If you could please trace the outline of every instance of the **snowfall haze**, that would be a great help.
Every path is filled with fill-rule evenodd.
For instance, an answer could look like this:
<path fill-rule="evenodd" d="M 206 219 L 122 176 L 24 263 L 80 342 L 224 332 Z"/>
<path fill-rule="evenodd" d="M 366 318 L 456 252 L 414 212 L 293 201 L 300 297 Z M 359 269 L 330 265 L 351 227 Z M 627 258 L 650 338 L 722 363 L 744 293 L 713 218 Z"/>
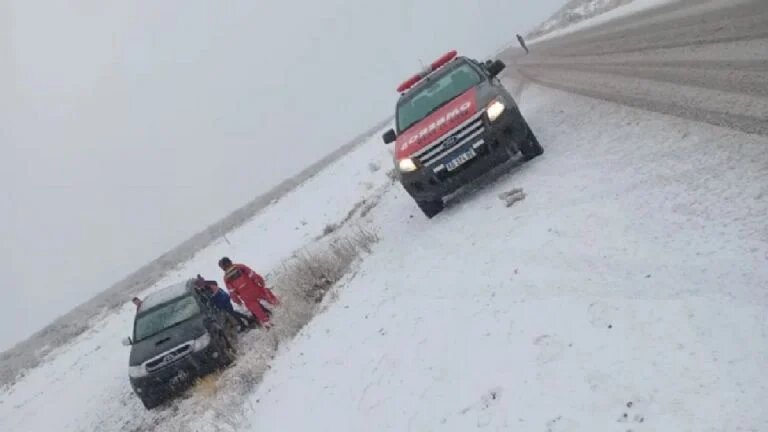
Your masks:
<path fill-rule="evenodd" d="M 323 156 L 392 112 L 396 84 L 426 62 L 452 47 L 479 58 L 490 54 L 540 22 L 562 4 L 562 0 L 529 1 L 487 0 L 475 2 L 405 1 L 245 2 L 166 1 L 162 2 L 74 1 L 33 2 L 13 0 L 6 4 L 4 34 L 8 34 L 9 49 L 0 50 L 4 93 L 0 126 L 4 164 L 0 195 L 1 259 L 5 290 L 13 290 L 14 307 L 0 314 L 0 350 L 5 349 L 191 235 Z"/>

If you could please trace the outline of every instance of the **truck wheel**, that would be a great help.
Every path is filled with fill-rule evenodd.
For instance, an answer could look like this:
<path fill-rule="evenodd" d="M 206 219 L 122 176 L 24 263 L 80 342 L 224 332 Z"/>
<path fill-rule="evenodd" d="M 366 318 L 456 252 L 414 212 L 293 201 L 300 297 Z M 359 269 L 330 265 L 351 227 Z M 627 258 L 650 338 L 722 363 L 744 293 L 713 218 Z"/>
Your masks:
<path fill-rule="evenodd" d="M 156 407 L 161 404 L 162 400 L 159 398 L 147 396 L 140 396 L 140 399 L 145 408 L 145 409 L 150 410 Z"/>
<path fill-rule="evenodd" d="M 526 160 L 530 160 L 542 154 L 543 154 L 544 150 L 530 127 L 528 127 L 528 132 L 525 143 L 521 145 L 521 152 Z"/>
<path fill-rule="evenodd" d="M 237 337 L 237 335 L 240 324 L 237 319 L 227 314 L 227 319 L 226 324 L 224 330 L 224 334 L 227 339 L 230 340 Z"/>
<path fill-rule="evenodd" d="M 438 214 L 444 209 L 444 204 L 441 198 L 440 200 L 435 200 L 421 201 L 417 200 L 416 202 L 418 206 L 422 211 L 426 217 L 431 219 Z"/>
<path fill-rule="evenodd" d="M 236 357 L 237 351 L 233 344 L 230 341 L 224 334 L 220 334 L 217 344 L 217 349 L 218 357 L 217 362 L 220 367 L 224 368 L 228 366 L 233 363 Z"/>

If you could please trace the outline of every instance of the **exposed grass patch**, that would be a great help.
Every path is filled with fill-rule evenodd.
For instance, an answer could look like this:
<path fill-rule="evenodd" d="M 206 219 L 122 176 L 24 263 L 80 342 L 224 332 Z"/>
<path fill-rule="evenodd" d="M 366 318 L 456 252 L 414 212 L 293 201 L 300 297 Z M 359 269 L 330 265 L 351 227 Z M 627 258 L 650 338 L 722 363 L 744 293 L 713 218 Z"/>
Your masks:
<path fill-rule="evenodd" d="M 219 389 L 218 383 L 221 373 L 213 373 L 197 380 L 194 388 L 194 392 L 204 398 L 211 398 L 215 396 Z"/>
<path fill-rule="evenodd" d="M 296 254 L 292 260 L 284 264 L 276 284 L 293 295 L 300 296 L 310 303 L 319 303 L 329 288 L 344 276 L 352 263 L 364 253 L 370 253 L 372 244 L 378 241 L 378 237 L 374 232 L 359 228 L 349 234 L 335 238 L 321 250 L 304 250 Z"/>

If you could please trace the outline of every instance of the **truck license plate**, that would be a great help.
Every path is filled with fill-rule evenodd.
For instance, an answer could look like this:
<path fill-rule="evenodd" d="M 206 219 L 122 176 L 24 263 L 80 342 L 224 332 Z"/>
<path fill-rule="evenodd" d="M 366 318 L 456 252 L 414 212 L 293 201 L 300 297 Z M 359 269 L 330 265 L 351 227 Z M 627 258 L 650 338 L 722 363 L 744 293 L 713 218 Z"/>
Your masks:
<path fill-rule="evenodd" d="M 181 384 L 188 378 L 188 374 L 187 373 L 183 371 L 179 371 L 170 381 L 170 385 L 173 386 L 177 386 Z"/>
<path fill-rule="evenodd" d="M 452 160 L 446 163 L 446 170 L 450 171 L 454 170 L 468 161 L 475 157 L 477 155 L 473 149 L 469 149 Z"/>

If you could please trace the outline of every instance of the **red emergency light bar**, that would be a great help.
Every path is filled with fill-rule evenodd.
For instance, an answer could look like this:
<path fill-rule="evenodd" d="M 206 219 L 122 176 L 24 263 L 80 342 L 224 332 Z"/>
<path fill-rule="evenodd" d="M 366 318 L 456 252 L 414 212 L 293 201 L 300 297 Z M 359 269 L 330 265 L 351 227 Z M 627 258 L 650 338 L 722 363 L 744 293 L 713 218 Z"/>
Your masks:
<path fill-rule="evenodd" d="M 426 76 L 443 66 L 452 60 L 457 56 L 457 50 L 451 50 L 434 61 L 423 71 L 412 76 L 398 86 L 397 92 L 402 93 L 410 88 L 420 81 Z"/>

